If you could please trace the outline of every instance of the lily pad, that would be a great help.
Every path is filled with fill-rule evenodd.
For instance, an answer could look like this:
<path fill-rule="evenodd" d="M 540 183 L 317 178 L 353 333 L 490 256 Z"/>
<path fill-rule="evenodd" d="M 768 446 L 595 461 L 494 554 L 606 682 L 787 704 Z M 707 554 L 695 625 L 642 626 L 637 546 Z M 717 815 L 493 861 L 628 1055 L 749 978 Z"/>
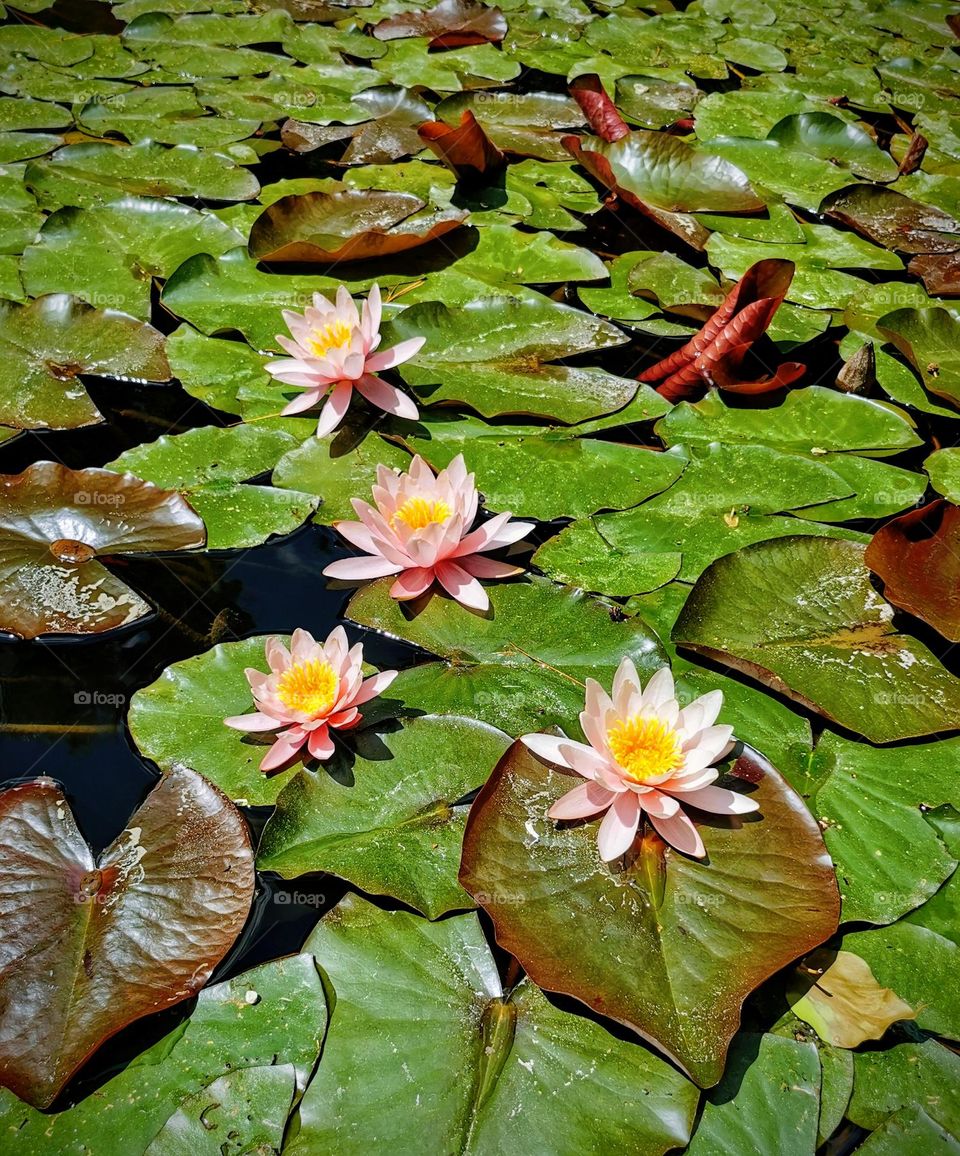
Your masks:
<path fill-rule="evenodd" d="M 468 807 L 457 802 L 483 783 L 509 744 L 506 734 L 473 719 L 427 715 L 406 721 L 402 729 L 381 735 L 368 732 L 358 738 L 356 758 L 347 758 L 341 748 L 334 760 L 315 771 L 300 770 L 277 798 L 277 807 L 264 832 L 258 852 L 258 867 L 291 879 L 310 872 L 328 872 L 346 879 L 368 894 L 390 895 L 432 919 L 450 911 L 474 906 L 456 879 Z"/>
<path fill-rule="evenodd" d="M 132 195 L 155 196 L 186 196 L 225 201 L 242 201 L 254 198 L 260 189 L 257 179 L 221 151 L 197 149 L 187 145 L 166 146 L 147 141 L 124 147 L 115 143 L 91 142 L 72 144 L 60 149 L 48 160 L 34 162 L 28 184 L 43 186 L 46 204 L 55 199 L 61 204 L 87 207 Z"/>
<path fill-rule="evenodd" d="M 162 779 L 115 842 L 95 861 L 73 820 L 65 796 L 50 779 L 37 779 L 0 794 L 0 820 L 5 848 L 2 921 L 7 942 L 18 944 L 18 953 L 6 967 L 6 982 L 16 984 L 17 1000 L 6 1002 L 0 1022 L 0 1079 L 20 1097 L 38 1108 L 48 1106 L 78 1066 L 107 1038 L 135 1019 L 188 998 L 199 990 L 241 931 L 253 897 L 254 871 L 248 831 L 241 815 L 220 792 L 192 771 L 181 767 Z M 22 904 L 19 893 L 25 885 L 33 892 L 33 902 Z M 145 939 L 141 930 L 152 925 L 157 931 Z"/>
<path fill-rule="evenodd" d="M 923 467 L 929 477 L 933 489 L 954 504 L 960 504 L 960 449 L 948 448 L 935 451 L 925 460 Z"/>
<path fill-rule="evenodd" d="M 315 495 L 319 509 L 314 520 L 325 524 L 356 518 L 351 499 L 368 495 L 371 486 L 375 484 L 378 464 L 405 470 L 410 462 L 410 455 L 394 444 L 372 433 L 356 444 L 351 444 L 353 439 L 339 433 L 332 437 L 306 439 L 298 446 L 291 448 L 277 461 L 272 478 L 273 485 L 282 491 L 291 491 Z"/>
<path fill-rule="evenodd" d="M 643 576 L 648 566 L 669 571 L 678 553 L 682 557 L 678 577 L 691 582 L 715 559 L 754 542 L 803 533 L 825 533 L 824 528 L 780 514 L 850 495 L 852 489 L 843 478 L 821 462 L 759 446 L 712 445 L 692 456 L 682 475 L 672 487 L 629 511 L 597 517 L 594 525 L 612 551 L 605 561 L 605 572 L 617 583 L 630 580 L 631 568 L 635 560 Z"/>
<path fill-rule="evenodd" d="M 738 1026 L 742 1001 L 754 987 L 798 954 L 832 934 L 840 908 L 833 874 L 817 825 L 773 767 L 755 753 L 744 754 L 734 769 L 753 787 L 762 818 L 754 822 L 700 826 L 710 864 L 692 860 L 664 847 L 656 835 L 645 835 L 634 854 L 612 867 L 599 859 L 595 824 L 558 825 L 547 817 L 548 806 L 570 785 L 570 776 L 546 767 L 518 743 L 511 748 L 473 805 L 465 834 L 461 882 L 491 915 L 499 945 L 514 953 L 538 986 L 576 997 L 592 1008 L 629 1025 L 656 1044 L 704 1086 L 714 1085 L 722 1076 L 727 1048 Z M 646 962 L 643 968 L 624 968 L 621 960 L 639 953 Z"/>
<path fill-rule="evenodd" d="M 904 308 L 885 314 L 876 323 L 879 332 L 894 343 L 919 373 L 924 386 L 931 392 L 950 401 L 956 406 L 960 406 L 960 353 L 957 348 L 960 337 L 960 321 L 945 308 Z"/>
<path fill-rule="evenodd" d="M 287 121 L 283 127 L 283 143 L 298 152 L 307 152 L 346 139 L 350 143 L 338 160 L 342 164 L 381 164 L 421 152 L 422 144 L 416 130 L 421 123 L 432 118 L 430 107 L 410 90 L 399 86 L 385 85 L 364 90 L 353 97 L 353 102 L 366 118 L 359 123 L 320 125 L 294 120 Z"/>
<path fill-rule="evenodd" d="M 758 543 L 718 560 L 701 576 L 673 631 L 674 642 L 724 662 L 876 743 L 953 730 L 960 705 L 960 684 L 921 642 L 894 629 L 892 608 L 873 590 L 861 543 L 825 538 L 790 538 Z"/>
<path fill-rule="evenodd" d="M 0 350 L 3 354 L 3 368 L 0 372 L 0 422 L 18 429 L 67 429 L 99 423 L 103 418 L 83 386 L 80 375 L 162 382 L 170 379 L 162 333 L 124 313 L 110 309 L 100 310 L 68 294 L 53 294 L 23 305 L 0 301 Z"/>
<path fill-rule="evenodd" d="M 672 485 L 686 465 L 680 458 L 645 448 L 575 436 L 575 429 L 546 431 L 537 427 L 494 427 L 470 418 L 448 421 L 422 421 L 403 441 L 439 471 L 462 452 L 470 470 L 476 472 L 486 504 L 492 509 L 546 521 L 560 517 L 578 517 L 603 509 L 622 509 L 634 505 Z"/>
<path fill-rule="evenodd" d="M 205 522 L 208 549 L 236 549 L 258 545 L 273 535 L 289 533 L 298 527 L 316 508 L 317 499 L 307 492 L 241 483 L 271 470 L 283 455 L 313 433 L 311 420 L 287 421 L 287 427 L 299 431 L 299 438 L 284 428 L 244 425 L 224 429 L 213 426 L 201 427 L 176 435 L 163 435 L 157 440 L 126 451 L 105 468 L 128 472 L 164 488 L 179 491 Z"/>
<path fill-rule="evenodd" d="M 682 402 L 656 424 L 655 431 L 668 446 L 679 444 L 741 443 L 762 444 L 778 449 L 799 452 L 817 458 L 830 451 L 853 452 L 873 457 L 884 457 L 921 444 L 912 420 L 905 412 L 887 403 L 842 393 L 819 386 L 811 386 L 789 392 L 781 405 L 767 409 L 736 409 L 726 406 L 715 390 L 698 403 Z"/>
<path fill-rule="evenodd" d="M 342 192 L 314 193 L 284 197 L 267 207 L 253 225 L 249 241 L 251 255 L 265 261 L 289 261 L 324 264 L 385 257 L 423 245 L 442 236 L 461 225 L 466 217 L 466 212 L 451 207 L 432 208 L 419 198 L 409 193 L 349 189 Z"/>
<path fill-rule="evenodd" d="M 386 1145 L 399 1152 L 412 1151 L 410 1119 L 418 1119 L 445 1152 L 474 1153 L 574 1146 L 583 1153 L 616 1150 L 625 1144 L 641 1156 L 658 1156 L 688 1140 L 696 1108 L 697 1090 L 670 1067 L 639 1046 L 618 1039 L 587 1019 L 556 1009 L 527 981 L 504 996 L 492 955 L 474 914 L 431 923 L 400 911 L 384 912 L 350 895 L 318 924 L 307 943 L 336 995 L 322 1062 L 299 1108 L 299 1132 L 286 1147 L 292 1156 L 334 1148 L 353 1155 Z M 388 1101 L 399 1110 L 385 1114 L 381 1106 Z M 349 1095 L 336 1096 L 338 1086 L 351 1090 Z"/>
<path fill-rule="evenodd" d="M 136 621 L 150 612 L 150 607 L 97 557 L 193 548 L 205 545 L 206 534 L 201 518 L 177 492 L 164 490 L 130 475 L 95 469 L 74 471 L 54 462 L 37 462 L 19 475 L 0 475 L 0 582 L 4 607 L 0 628 L 27 639 L 46 633 L 94 634 Z"/>
<path fill-rule="evenodd" d="M 211 214 L 159 198 L 125 197 L 91 209 L 63 208 L 47 218 L 34 243 L 25 249 L 20 269 L 24 284 L 31 297 L 52 292 L 70 292 L 96 306 L 109 306 L 145 320 L 150 318 L 153 278 L 165 278 L 190 256 L 200 252 L 218 256 L 244 242 L 242 236 Z"/>
<path fill-rule="evenodd" d="M 229 414 L 238 414 L 247 420 L 276 415 L 290 399 L 281 385 L 264 369 L 267 359 L 243 341 L 207 337 L 187 324 L 182 324 L 167 337 L 166 352 L 172 373 L 187 393 L 214 408 Z"/>
<path fill-rule="evenodd" d="M 898 165 L 890 155 L 881 151 L 868 133 L 856 125 L 848 123 L 826 112 L 803 112 L 783 118 L 769 132 L 766 136 L 789 148 L 795 149 L 849 169 L 857 175 L 872 181 L 882 182 L 895 180 L 899 174 Z"/>
<path fill-rule="evenodd" d="M 153 1138 L 163 1154 L 174 1126 L 166 1122 L 185 1120 L 179 1113 L 192 1107 L 191 1123 L 198 1109 L 220 1102 L 220 1095 L 204 1095 L 205 1090 L 230 1079 L 270 1079 L 271 1098 L 256 1093 L 250 1106 L 268 1109 L 275 1127 L 284 1122 L 294 1094 L 302 1092 L 319 1052 L 326 1021 L 326 1008 L 322 984 L 311 955 L 302 954 L 270 962 L 202 990 L 189 1019 L 169 1032 L 86 1098 L 55 1114 L 36 1112 L 7 1092 L 0 1093 L 0 1125 L 16 1132 L 22 1156 L 49 1156 L 51 1151 L 93 1152 L 104 1145 L 115 1150 L 150 1151 Z M 253 1137 L 254 1122 L 230 1120 L 231 1137 L 219 1117 L 204 1139 L 242 1144 Z M 205 1150 L 197 1143 L 192 1152 Z"/>
<path fill-rule="evenodd" d="M 507 413 L 553 417 L 563 422 L 579 421 L 622 408 L 636 392 L 636 383 L 596 368 L 555 365 L 550 362 L 577 353 L 623 344 L 627 338 L 611 324 L 569 307 L 545 300 L 487 297 L 453 310 L 437 302 L 412 305 L 391 322 L 383 341 L 388 344 L 419 334 L 427 339 L 420 353 L 397 370 L 426 403 L 464 402 L 486 417 Z"/>
<path fill-rule="evenodd" d="M 828 216 L 850 226 L 869 239 L 889 249 L 907 253 L 944 253 L 960 250 L 960 222 L 948 213 L 889 189 L 866 185 L 858 185 L 838 192 L 823 203 L 822 210 Z"/>

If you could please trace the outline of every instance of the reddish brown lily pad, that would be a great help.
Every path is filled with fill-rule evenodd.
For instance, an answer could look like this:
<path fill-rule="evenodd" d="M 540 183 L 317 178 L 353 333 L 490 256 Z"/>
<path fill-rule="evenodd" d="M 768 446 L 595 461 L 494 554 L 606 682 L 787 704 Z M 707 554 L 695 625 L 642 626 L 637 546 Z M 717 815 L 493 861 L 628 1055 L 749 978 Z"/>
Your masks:
<path fill-rule="evenodd" d="M 117 310 L 96 308 L 70 294 L 60 293 L 41 297 L 25 305 L 0 300 L 0 424 L 20 429 L 70 429 L 97 423 L 103 420 L 80 379 L 83 374 L 129 380 L 167 382 L 171 376 L 164 350 L 164 336 L 153 327 Z"/>
<path fill-rule="evenodd" d="M 507 31 L 507 23 L 500 9 L 469 0 L 441 0 L 435 7 L 417 12 L 403 13 L 381 20 L 373 29 L 373 34 L 379 41 L 415 37 L 430 37 L 429 49 L 449 49 L 502 41 Z"/>
<path fill-rule="evenodd" d="M 884 581 L 884 595 L 890 602 L 927 622 L 952 642 L 960 641 L 960 508 L 942 500 L 937 500 L 922 508 L 906 513 L 885 524 L 874 536 L 865 553 L 865 563 Z"/>
<path fill-rule="evenodd" d="M 596 74 L 586 74 L 576 78 L 570 85 L 570 92 L 582 110 L 593 132 L 604 141 L 613 142 L 629 134 L 630 128 L 620 115 Z"/>
<path fill-rule="evenodd" d="M 740 393 L 759 393 L 782 387 L 798 379 L 805 370 L 801 363 L 784 363 L 772 376 L 752 382 L 741 381 L 738 371 L 751 345 L 765 332 L 789 288 L 795 269 L 793 262 L 779 259 L 766 259 L 752 265 L 731 290 L 724 301 L 696 335 L 679 350 L 643 372 L 637 380 L 649 383 L 659 382 L 656 390 L 672 401 L 689 398 L 708 384 Z"/>
<path fill-rule="evenodd" d="M 163 778 L 115 841 L 96 861 L 77 827 L 64 794 L 53 781 L 44 777 L 0 793 L 0 972 L 0 1082 L 35 1107 L 47 1107 L 82 1063 L 108 1038 L 134 1020 L 194 996 L 235 941 L 246 920 L 254 889 L 253 855 L 245 820 L 225 795 L 195 772 L 181 767 Z"/>
<path fill-rule="evenodd" d="M 250 254 L 260 260 L 304 262 L 325 264 L 384 257 L 424 245 L 460 226 L 467 216 L 466 211 L 450 207 L 433 208 L 414 194 L 378 190 L 346 189 L 332 193 L 316 192 L 282 197 L 265 209 L 251 228 L 249 246 Z"/>
<path fill-rule="evenodd" d="M 851 227 L 864 236 L 887 249 L 913 254 L 954 252 L 960 249 L 960 222 L 943 210 L 914 200 L 893 190 L 872 185 L 859 184 L 841 190 L 827 197 L 821 206 L 822 213 Z"/>
<path fill-rule="evenodd" d="M 919 254 L 910 261 L 908 267 L 909 273 L 921 279 L 928 293 L 932 295 L 953 297 L 960 296 L 960 251 L 951 253 L 937 253 Z"/>
<path fill-rule="evenodd" d="M 761 755 L 749 750 L 735 763 L 732 780 L 761 804 L 757 817 L 744 821 L 705 816 L 698 826 L 710 858 L 699 862 L 667 848 L 655 834 L 645 833 L 622 860 L 607 865 L 598 858 L 596 822 L 559 824 L 546 817 L 549 806 L 574 784 L 571 775 L 544 765 L 518 742 L 505 755 L 472 806 L 465 835 L 460 882 L 491 915 L 498 943 L 517 957 L 533 981 L 547 990 L 573 996 L 594 1010 L 628 1025 L 666 1052 L 702 1086 L 714 1085 L 722 1074 L 727 1048 L 739 1025 L 741 1004 L 749 993 L 772 974 L 834 933 L 841 907 L 834 872 L 817 823 L 778 772 Z"/>
<path fill-rule="evenodd" d="M 474 182 L 484 178 L 488 179 L 506 166 L 506 159 L 503 153 L 493 142 L 478 121 L 472 110 L 467 109 L 462 112 L 459 125 L 453 128 L 442 121 L 430 121 L 420 126 L 419 135 L 422 141 L 461 179 Z"/>
<path fill-rule="evenodd" d="M 102 556 L 188 549 L 204 546 L 207 537 L 202 519 L 177 491 L 163 489 L 134 477 L 101 469 L 71 470 L 55 462 L 38 462 L 19 475 L 0 475 L 0 629 L 29 639 L 45 633 L 98 634 L 148 615 L 151 607 L 97 559 Z"/>

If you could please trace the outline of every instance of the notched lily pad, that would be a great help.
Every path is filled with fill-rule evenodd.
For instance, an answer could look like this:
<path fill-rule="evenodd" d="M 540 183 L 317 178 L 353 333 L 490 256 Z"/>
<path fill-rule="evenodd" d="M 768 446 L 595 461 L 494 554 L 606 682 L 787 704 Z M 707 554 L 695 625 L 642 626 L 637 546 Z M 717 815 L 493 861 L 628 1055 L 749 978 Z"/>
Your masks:
<path fill-rule="evenodd" d="M 162 334 L 151 326 L 115 309 L 100 310 L 69 294 L 56 293 L 23 305 L 0 300 L 0 423 L 20 429 L 72 429 L 104 420 L 80 380 L 83 374 L 129 380 L 164 382 L 171 379 Z"/>
<path fill-rule="evenodd" d="M 532 979 L 543 988 L 573 996 L 597 1011 L 632 1027 L 678 1062 L 702 1086 L 714 1085 L 722 1075 L 727 1048 L 739 1024 L 741 1004 L 752 989 L 791 960 L 826 939 L 836 928 L 840 902 L 833 871 L 817 824 L 790 787 L 766 760 L 748 749 L 732 770 L 760 805 L 759 817 L 748 822 L 725 819 L 699 826 L 710 860 L 702 863 L 666 848 L 656 835 L 647 832 L 622 861 L 607 865 L 599 859 L 595 823 L 558 824 L 547 817 L 548 807 L 571 786 L 571 776 L 547 767 L 517 742 L 503 758 L 472 807 L 465 835 L 461 882 L 491 916 L 499 945 L 516 955 Z M 626 960 L 642 960 L 642 966 L 623 966 Z"/>
<path fill-rule="evenodd" d="M 467 217 L 466 211 L 447 206 L 433 208 L 414 194 L 368 189 L 348 189 L 331 193 L 320 192 L 286 196 L 267 207 L 254 223 L 249 237 L 250 254 L 263 261 L 293 261 L 325 264 L 385 257 L 423 245 L 459 227 Z"/>
<path fill-rule="evenodd" d="M 102 556 L 189 549 L 204 546 L 206 537 L 203 521 L 179 493 L 162 489 L 132 476 L 101 469 L 71 470 L 55 462 L 37 462 L 19 475 L 0 475 L 0 629 L 28 639 L 47 633 L 94 634 L 136 621 L 150 612 L 150 606 L 97 559 Z"/>
<path fill-rule="evenodd" d="M 224 795 L 193 771 L 180 767 L 162 779 L 114 842 L 96 861 L 73 820 L 66 797 L 52 780 L 43 778 L 12 788 L 0 795 L 0 827 L 5 854 L 0 870 L 0 921 L 4 942 L 15 950 L 5 965 L 4 983 L 11 994 L 0 1011 L 0 1081 L 31 1105 L 47 1107 L 75 1071 L 103 1041 L 134 1020 L 196 995 L 241 931 L 252 900 L 254 884 L 253 856 L 245 820 Z"/>
<path fill-rule="evenodd" d="M 719 559 L 702 575 L 686 603 L 672 634 L 675 642 L 733 667 L 878 744 L 956 729 L 960 715 L 960 680 L 951 675 L 922 643 L 892 626 L 893 610 L 873 589 L 861 544 L 827 536 L 761 542 Z"/>

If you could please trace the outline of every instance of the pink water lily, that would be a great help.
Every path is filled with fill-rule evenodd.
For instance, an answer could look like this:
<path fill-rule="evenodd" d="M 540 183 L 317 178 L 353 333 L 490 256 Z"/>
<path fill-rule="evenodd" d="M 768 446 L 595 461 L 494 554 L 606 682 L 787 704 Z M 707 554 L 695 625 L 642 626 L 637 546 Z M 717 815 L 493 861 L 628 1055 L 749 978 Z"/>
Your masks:
<path fill-rule="evenodd" d="M 713 785 L 719 773 L 714 764 L 732 749 L 732 726 L 714 724 L 723 703 L 722 691 L 711 691 L 681 710 L 676 699 L 673 676 L 668 666 L 657 671 L 643 690 L 633 663 L 625 657 L 614 676 L 612 699 L 594 679 L 587 679 L 585 708 L 579 719 L 590 745 L 542 734 L 527 734 L 520 740 L 539 757 L 574 771 L 589 780 L 563 795 L 549 808 L 549 817 L 560 820 L 583 819 L 605 811 L 598 833 L 599 856 L 607 862 L 625 853 L 633 842 L 643 813 L 664 840 L 686 854 L 702 858 L 706 854 L 699 832 L 682 807 L 689 806 L 717 814 L 737 815 L 755 811 L 759 805 L 747 796 Z"/>
<path fill-rule="evenodd" d="M 281 411 L 285 416 L 310 409 L 326 397 L 316 431 L 318 437 L 328 434 L 337 428 L 347 413 L 353 390 L 357 389 L 373 405 L 395 416 L 412 419 L 419 417 L 417 406 L 409 397 L 377 376 L 378 372 L 399 365 L 414 356 L 424 344 L 425 337 L 410 338 L 384 351 L 376 351 L 380 341 L 381 299 L 379 287 L 374 284 L 362 306 L 362 317 L 346 288 L 340 285 L 334 305 L 320 293 L 313 294 L 313 303 L 302 315 L 285 309 L 282 314 L 293 338 L 277 334 L 277 341 L 291 357 L 268 362 L 264 368 L 277 380 L 304 390 Z"/>
<path fill-rule="evenodd" d="M 270 772 L 286 764 L 306 745 L 310 755 L 319 760 L 328 760 L 335 750 L 331 730 L 349 730 L 361 722 L 359 707 L 386 689 L 397 675 L 397 671 L 389 670 L 365 679 L 362 674 L 363 652 L 362 643 L 350 647 L 343 627 L 337 626 L 322 644 L 303 628 L 293 631 L 290 650 L 276 637 L 267 637 L 265 647 L 269 674 L 249 667 L 245 671 L 257 709 L 254 713 L 225 718 L 225 725 L 246 732 L 280 731 L 260 765 L 260 771 Z"/>
<path fill-rule="evenodd" d="M 397 600 L 414 599 L 428 590 L 435 580 L 453 597 L 468 608 L 485 611 L 490 601 L 478 578 L 495 579 L 522 574 L 522 567 L 483 556 L 486 552 L 514 544 L 535 527 L 532 523 L 512 521 L 510 512 L 498 514 L 472 530 L 479 504 L 474 475 L 468 473 L 461 453 L 437 476 L 419 455 L 413 458 L 409 471 L 404 474 L 379 465 L 373 495 L 377 508 L 362 500 L 353 498 L 353 506 L 361 522 L 346 521 L 334 523 L 340 534 L 367 554 L 362 557 L 352 557 L 329 564 L 322 573 L 330 577 L 348 580 L 363 580 L 397 574 L 389 593 Z"/>

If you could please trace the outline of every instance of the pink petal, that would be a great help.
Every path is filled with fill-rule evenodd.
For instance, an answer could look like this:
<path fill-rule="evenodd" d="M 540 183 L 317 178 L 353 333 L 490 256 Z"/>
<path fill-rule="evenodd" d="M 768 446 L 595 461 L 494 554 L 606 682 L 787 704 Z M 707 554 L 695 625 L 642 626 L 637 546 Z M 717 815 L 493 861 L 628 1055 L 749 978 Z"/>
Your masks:
<path fill-rule="evenodd" d="M 600 825 L 597 841 L 601 859 L 607 862 L 617 858 L 628 850 L 635 838 L 641 813 L 641 809 L 637 796 L 631 791 L 617 796 Z"/>
<path fill-rule="evenodd" d="M 223 719 L 226 726 L 245 732 L 260 732 L 274 730 L 282 725 L 278 720 L 262 713 L 257 712 L 239 716 L 233 716 Z"/>
<path fill-rule="evenodd" d="M 758 810 L 759 804 L 748 796 L 716 786 L 709 785 L 694 790 L 683 792 L 680 797 L 684 805 L 692 805 L 706 812 L 731 815 L 748 813 Z"/>
<path fill-rule="evenodd" d="M 477 579 L 473 577 L 455 563 L 449 561 L 439 562 L 435 569 L 436 577 L 449 594 L 467 608 L 483 612 L 489 608 L 489 598 Z"/>
<path fill-rule="evenodd" d="M 361 325 L 365 338 L 369 341 L 373 339 L 379 331 L 382 314 L 382 303 L 379 285 L 375 283 L 370 289 L 363 307 Z"/>
<path fill-rule="evenodd" d="M 675 697 L 674 680 L 669 666 L 664 666 L 655 672 L 645 687 L 642 695 L 644 708 L 654 711 L 668 703 Z"/>
<path fill-rule="evenodd" d="M 714 690 L 692 701 L 681 711 L 679 725 L 690 733 L 694 733 L 712 725 L 718 716 L 723 704 L 723 691 Z"/>
<path fill-rule="evenodd" d="M 356 379 L 355 385 L 359 392 L 373 404 L 382 410 L 395 416 L 414 420 L 419 417 L 419 411 L 416 405 L 407 395 L 381 379 L 371 374 L 365 374 Z"/>
<path fill-rule="evenodd" d="M 323 396 L 325 391 L 325 387 L 322 389 L 310 389 L 299 396 L 293 399 L 282 409 L 281 413 L 286 416 L 305 411 L 319 403 Z"/>
<path fill-rule="evenodd" d="M 324 576 L 344 580 L 366 580 L 389 575 L 397 573 L 400 568 L 386 559 L 378 556 L 359 556 L 340 560 L 327 565 L 322 572 Z"/>
<path fill-rule="evenodd" d="M 665 841 L 678 850 L 695 857 L 701 858 L 705 856 L 705 850 L 700 836 L 692 822 L 682 811 L 668 818 L 662 818 L 650 813 L 650 821 L 656 831 Z"/>
<path fill-rule="evenodd" d="M 295 756 L 307 740 L 307 734 L 301 731 L 290 737 L 290 732 L 277 738 L 261 762 L 259 769 L 264 772 L 268 772 L 283 766 Z"/>
<path fill-rule="evenodd" d="M 398 671 L 392 670 L 386 670 L 366 679 L 351 700 L 353 706 L 358 706 L 377 696 L 387 689 L 397 676 Z"/>
<path fill-rule="evenodd" d="M 391 587 L 390 594 L 394 599 L 403 601 L 417 598 L 431 586 L 434 580 L 434 573 L 432 568 L 420 567 L 412 567 L 402 571 Z"/>
<path fill-rule="evenodd" d="M 549 808 L 548 817 L 557 820 L 568 820 L 582 818 L 593 815 L 610 806 L 616 796 L 594 782 L 589 781 L 579 785 L 566 793 Z"/>
<path fill-rule="evenodd" d="M 575 769 L 568 760 L 570 754 L 561 752 L 561 745 L 569 749 L 572 744 L 568 738 L 536 733 L 520 736 L 520 741 L 537 756 L 547 761 L 571 769 Z"/>
<path fill-rule="evenodd" d="M 386 369 L 392 368 L 410 359 L 422 348 L 426 339 L 422 337 L 414 337 L 400 342 L 392 347 L 378 352 L 367 358 L 365 368 L 367 373 L 376 373 Z"/>
<path fill-rule="evenodd" d="M 373 536 L 369 528 L 360 522 L 342 521 L 335 523 L 336 530 L 342 537 L 365 553 L 370 554 L 375 554 L 379 553 L 374 544 Z"/>
<path fill-rule="evenodd" d="M 329 759 L 334 752 L 335 748 L 326 726 L 310 731 L 307 741 L 308 750 L 313 757 L 321 761 Z"/>
<path fill-rule="evenodd" d="M 512 577 L 524 573 L 524 568 L 499 560 L 488 558 L 482 555 L 475 554 L 464 557 L 458 557 L 457 561 L 467 572 L 478 578 L 491 579 L 500 579 Z"/>
<path fill-rule="evenodd" d="M 351 383 L 347 381 L 341 381 L 333 388 L 321 412 L 316 432 L 317 437 L 325 436 L 337 428 L 348 410 L 353 388 Z"/>

